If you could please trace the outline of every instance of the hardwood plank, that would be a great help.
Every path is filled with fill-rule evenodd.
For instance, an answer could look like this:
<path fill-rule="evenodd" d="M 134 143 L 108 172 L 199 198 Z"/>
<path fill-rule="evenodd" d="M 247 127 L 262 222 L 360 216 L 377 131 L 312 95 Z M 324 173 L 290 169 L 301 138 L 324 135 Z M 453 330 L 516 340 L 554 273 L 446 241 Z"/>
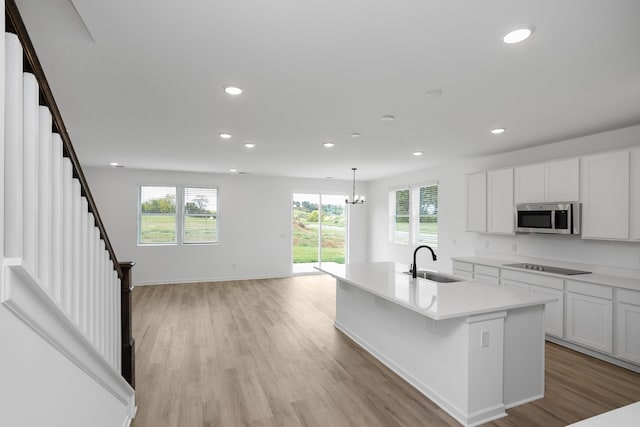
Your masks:
<path fill-rule="evenodd" d="M 134 318 L 133 327 L 138 349 L 136 364 L 138 413 L 132 427 L 193 426 L 425 426 L 458 426 L 457 422 L 428 399 L 333 327 L 335 315 L 335 282 L 324 274 L 288 278 L 139 287 L 133 291 Z M 546 346 L 546 398 L 508 410 L 509 416 L 487 424 L 491 426 L 562 426 L 640 400 L 640 375 L 548 342 Z"/>

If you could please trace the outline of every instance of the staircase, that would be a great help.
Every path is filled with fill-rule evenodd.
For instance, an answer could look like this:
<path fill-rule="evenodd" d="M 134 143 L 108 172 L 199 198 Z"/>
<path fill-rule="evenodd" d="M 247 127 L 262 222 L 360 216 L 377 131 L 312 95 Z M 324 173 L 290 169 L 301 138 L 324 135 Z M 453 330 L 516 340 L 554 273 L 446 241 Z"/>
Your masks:
<path fill-rule="evenodd" d="M 6 0 L 5 4 L 6 32 L 0 48 L 2 78 L 0 126 L 4 131 L 0 160 L 4 170 L 0 174 L 0 223 L 2 271 L 0 275 L 0 426 L 128 426 L 135 414 L 134 369 L 134 342 L 131 335 L 130 288 L 132 263 L 118 263 L 53 96 L 14 1 Z"/>

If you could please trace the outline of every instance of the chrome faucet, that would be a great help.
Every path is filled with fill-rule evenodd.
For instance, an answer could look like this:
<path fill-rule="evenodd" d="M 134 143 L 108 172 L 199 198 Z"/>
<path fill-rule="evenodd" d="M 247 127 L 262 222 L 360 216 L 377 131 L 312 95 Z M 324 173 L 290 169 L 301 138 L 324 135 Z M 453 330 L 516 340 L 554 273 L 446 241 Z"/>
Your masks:
<path fill-rule="evenodd" d="M 416 256 L 418 251 L 422 248 L 426 248 L 430 250 L 432 255 L 433 261 L 437 260 L 436 254 L 435 253 L 431 247 L 426 245 L 421 245 L 416 248 L 413 255 L 412 274 L 412 278 L 417 278 L 417 271 Z"/>

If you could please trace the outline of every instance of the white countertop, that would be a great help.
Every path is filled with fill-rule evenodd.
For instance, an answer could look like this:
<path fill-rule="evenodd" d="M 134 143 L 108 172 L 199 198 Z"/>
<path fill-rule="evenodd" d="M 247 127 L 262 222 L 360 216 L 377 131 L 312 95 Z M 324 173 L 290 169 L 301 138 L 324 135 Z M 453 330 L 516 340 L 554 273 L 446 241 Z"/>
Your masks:
<path fill-rule="evenodd" d="M 609 427 L 613 426 L 618 427 L 637 427 L 640 419 L 640 401 L 593 417 L 570 425 L 569 427 Z"/>
<path fill-rule="evenodd" d="M 464 257 L 452 257 L 452 260 L 490 266 L 535 274 L 559 277 L 568 280 L 584 282 L 604 285 L 633 290 L 640 291 L 640 279 L 628 277 L 601 274 L 597 273 L 574 275 L 571 276 L 537 271 L 505 266 L 504 264 L 508 264 L 516 262 L 502 259 L 470 256 Z M 576 268 L 573 266 L 564 266 L 556 262 L 548 264 L 554 266 L 570 268 Z"/>
<path fill-rule="evenodd" d="M 439 283 L 419 278 L 414 280 L 410 275 L 402 273 L 409 269 L 406 265 L 390 262 L 378 262 L 376 263 L 362 263 L 342 265 L 328 265 L 317 269 L 334 277 L 397 304 L 436 320 L 446 319 L 500 311 L 542 304 L 557 300 L 553 297 L 536 295 L 516 289 L 506 289 L 489 285 L 473 280 L 450 283 Z"/>

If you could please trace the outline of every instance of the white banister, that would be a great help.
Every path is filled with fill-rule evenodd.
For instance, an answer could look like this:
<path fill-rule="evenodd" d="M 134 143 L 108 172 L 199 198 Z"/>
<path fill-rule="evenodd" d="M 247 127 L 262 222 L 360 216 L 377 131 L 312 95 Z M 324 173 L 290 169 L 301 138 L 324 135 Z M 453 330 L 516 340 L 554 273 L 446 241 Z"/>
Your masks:
<path fill-rule="evenodd" d="M 81 221 L 80 225 L 81 239 L 81 257 L 79 262 L 81 269 L 81 284 L 79 296 L 80 302 L 80 328 L 88 337 L 88 285 L 90 278 L 89 253 L 90 237 L 89 215 L 88 208 L 88 203 L 85 197 L 81 197 Z"/>
<path fill-rule="evenodd" d="M 22 239 L 23 231 L 22 175 L 23 161 L 22 140 L 23 126 L 22 122 L 23 108 L 23 50 L 17 37 L 12 34 L 5 34 L 5 92 L 4 157 L 4 257 L 22 257 L 23 243 Z"/>
<path fill-rule="evenodd" d="M 63 158 L 62 140 L 58 134 L 54 133 L 52 137 L 51 175 L 52 189 L 52 281 L 50 291 L 52 296 L 57 303 L 62 304 L 63 259 L 63 188 L 63 172 L 62 168 Z"/>
<path fill-rule="evenodd" d="M 37 259 L 38 263 L 37 271 L 40 282 L 46 291 L 50 291 L 51 287 L 52 277 L 51 259 L 52 253 L 52 194 L 51 171 L 52 137 L 52 117 L 48 107 L 39 107 L 39 131 L 38 164 L 39 173 L 38 178 L 38 251 Z"/>
<path fill-rule="evenodd" d="M 37 147 L 39 140 L 39 88 L 35 76 L 30 73 L 23 73 L 23 80 L 23 197 L 23 256 L 25 264 L 29 266 L 32 271 L 37 274 L 37 236 L 38 220 L 37 216 L 38 208 L 38 164 Z"/>
<path fill-rule="evenodd" d="M 6 0 L 5 5 L 5 21 L 10 31 L 0 43 L 0 72 L 4 72 L 0 86 L 0 132 L 4 133 L 0 148 L 0 248 L 0 309 L 12 311 L 13 315 L 4 317 L 14 323 L 3 329 L 3 344 L 15 352 L 23 346 L 26 355 L 21 372 L 35 360 L 41 366 L 65 368 L 48 370 L 53 374 L 42 378 L 17 375 L 5 383 L 0 378 L 0 386 L 16 391 L 24 384 L 31 384 L 25 390 L 45 383 L 52 377 L 58 382 L 67 378 L 91 378 L 96 381 L 80 381 L 71 387 L 76 392 L 103 390 L 98 406 L 107 414 L 118 405 L 124 424 L 104 423 L 110 425 L 128 425 L 135 413 L 135 399 L 132 373 L 133 347 L 123 347 L 121 324 L 121 269 L 116 260 L 82 170 L 48 83 L 14 1 Z M 52 413 L 51 425 L 69 425 L 68 409 Z M 18 425 L 25 414 L 14 411 L 6 425 Z M 51 396 L 54 402 L 74 405 L 66 396 Z M 12 392 L 11 402 L 18 402 L 23 398 Z M 40 359 L 34 359 L 34 348 L 43 353 Z M 127 360 L 126 373 L 121 372 L 123 358 Z M 25 326 L 36 332 L 22 334 Z M 130 264 L 125 280 L 130 283 Z M 62 362 L 61 355 L 73 363 Z M 5 411 L 1 411 L 0 419 L 5 419 Z"/>
<path fill-rule="evenodd" d="M 71 316 L 78 327 L 80 327 L 80 310 L 81 276 L 81 258 L 82 260 L 81 249 L 82 245 L 81 240 L 82 215 L 81 190 L 81 184 L 77 179 L 73 179 L 72 184 L 72 245 L 72 280 L 71 285 L 72 289 Z"/>
<path fill-rule="evenodd" d="M 73 219 L 73 203 L 72 192 L 73 170 L 70 160 L 67 158 L 63 158 L 62 181 L 62 201 L 63 209 L 62 222 L 63 252 L 62 259 L 63 263 L 61 289 L 61 293 L 64 311 L 71 317 L 72 285 L 72 269 L 73 261 L 72 257 Z"/>

